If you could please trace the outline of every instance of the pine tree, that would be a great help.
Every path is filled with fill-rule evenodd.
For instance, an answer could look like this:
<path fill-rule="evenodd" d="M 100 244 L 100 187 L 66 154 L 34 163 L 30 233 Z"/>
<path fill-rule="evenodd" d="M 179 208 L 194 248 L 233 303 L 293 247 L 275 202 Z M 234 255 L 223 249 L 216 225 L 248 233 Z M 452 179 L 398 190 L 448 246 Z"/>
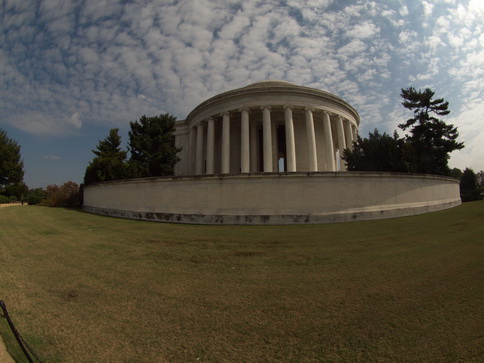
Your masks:
<path fill-rule="evenodd" d="M 129 150 L 131 154 L 131 158 L 129 162 L 131 172 L 135 174 L 139 177 L 144 177 L 173 175 L 175 165 L 179 160 L 177 155 L 181 148 L 175 147 L 174 136 L 175 124 L 176 118 L 169 114 L 160 114 L 162 115 L 150 117 L 142 116 L 138 121 L 130 122 L 131 131 L 129 133 Z"/>
<path fill-rule="evenodd" d="M 404 107 L 414 112 L 414 117 L 409 119 L 398 127 L 405 131 L 409 128 L 410 134 L 406 139 L 410 146 L 409 150 L 413 156 L 407 155 L 407 159 L 411 159 L 410 168 L 410 172 L 449 175 L 450 171 L 448 164 L 449 155 L 452 151 L 462 149 L 465 143 L 457 142 L 458 132 L 456 127 L 448 124 L 432 115 L 441 116 L 447 116 L 450 112 L 448 109 L 449 103 L 442 98 L 433 100 L 434 92 L 428 88 L 423 91 L 418 91 L 412 87 L 402 90 L 401 97 L 405 100 L 401 103 Z"/>
<path fill-rule="evenodd" d="M 482 196 L 479 190 L 478 182 L 478 178 L 472 169 L 467 168 L 463 171 L 460 183 L 460 190 L 461 198 L 463 202 L 478 200 L 483 200 Z"/>
<path fill-rule="evenodd" d="M 373 133 L 370 132 L 368 138 L 361 138 L 358 134 L 356 142 L 354 142 L 352 150 L 348 149 L 344 149 L 343 157 L 347 165 L 349 171 L 374 171 L 397 172 L 407 172 L 407 166 L 404 159 L 405 145 L 404 140 L 399 138 L 397 132 L 394 133 L 393 137 L 385 133 L 381 134 L 376 128 Z"/>
<path fill-rule="evenodd" d="M 120 147 L 121 143 L 121 138 L 118 133 L 119 129 L 115 128 L 110 130 L 109 136 L 103 140 L 100 140 L 96 150 L 91 150 L 96 156 L 86 169 L 84 180 L 85 185 L 91 184 L 93 183 L 127 178 L 126 163 L 127 152 L 122 150 Z"/>
<path fill-rule="evenodd" d="M 2 186 L 6 187 L 10 185 L 22 183 L 24 174 L 23 165 L 23 161 L 21 160 L 20 147 L 16 141 L 9 138 L 7 134 L 4 130 L 0 129 L 0 187 Z"/>

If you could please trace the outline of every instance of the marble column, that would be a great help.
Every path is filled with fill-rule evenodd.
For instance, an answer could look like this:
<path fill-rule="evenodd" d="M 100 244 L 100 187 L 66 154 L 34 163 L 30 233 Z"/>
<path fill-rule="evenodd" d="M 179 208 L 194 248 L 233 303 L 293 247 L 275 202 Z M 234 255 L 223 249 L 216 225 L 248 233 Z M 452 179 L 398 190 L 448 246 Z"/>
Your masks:
<path fill-rule="evenodd" d="M 314 124 L 312 109 L 308 107 L 305 108 L 306 124 L 307 137 L 308 153 L 308 165 L 309 171 L 317 171 L 317 157 L 316 142 Z"/>
<path fill-rule="evenodd" d="M 325 148 L 327 160 L 328 171 L 336 171 L 335 164 L 335 156 L 332 135 L 332 131 L 330 117 L 328 111 L 323 111 L 323 125 L 325 145 Z"/>
<path fill-rule="evenodd" d="M 203 172 L 203 163 L 204 159 L 203 154 L 203 148 L 204 126 L 202 122 L 201 121 L 198 125 L 197 130 L 196 153 L 196 169 L 195 174 L 200 176 Z"/>
<path fill-rule="evenodd" d="M 230 115 L 227 111 L 222 114 L 223 118 L 222 131 L 222 148 L 221 155 L 222 159 L 221 172 L 222 174 L 226 174 L 230 173 Z"/>
<path fill-rule="evenodd" d="M 353 138 L 353 140 L 356 140 L 357 138 L 358 132 L 358 128 L 352 124 L 351 126 Z"/>
<path fill-rule="evenodd" d="M 190 129 L 189 136 L 189 144 L 188 169 L 188 173 L 191 174 L 195 174 L 196 170 L 196 147 L 197 129 L 198 128 L 194 127 Z"/>
<path fill-rule="evenodd" d="M 249 108 L 244 108 L 240 110 L 241 112 L 241 173 L 250 173 L 250 152 L 249 129 Z"/>
<path fill-rule="evenodd" d="M 344 126 L 346 141 L 346 147 L 350 149 L 354 148 L 353 147 L 353 143 L 354 139 L 352 130 L 351 123 L 349 120 L 345 120 L 344 122 Z"/>
<path fill-rule="evenodd" d="M 286 148 L 286 158 L 287 170 L 285 171 L 292 172 L 296 172 L 296 159 L 295 142 L 294 127 L 293 114 L 292 112 L 294 107 L 290 106 L 284 106 L 285 114 L 285 126 Z"/>
<path fill-rule="evenodd" d="M 254 121 L 249 123 L 250 141 L 250 172 L 254 173 L 258 171 L 258 157 L 257 153 L 258 145 L 258 130 L 257 125 Z"/>
<path fill-rule="evenodd" d="M 214 172 L 214 138 L 214 120 L 211 116 L 208 120 L 207 133 L 207 146 L 206 167 L 206 174 L 213 174 Z"/>
<path fill-rule="evenodd" d="M 277 126 L 276 122 L 271 122 L 271 126 L 272 146 L 272 168 L 273 172 L 277 172 L 279 170 L 278 165 L 278 148 L 279 150 L 278 143 L 277 130 Z"/>
<path fill-rule="evenodd" d="M 344 133 L 343 120 L 341 116 L 337 116 L 336 118 L 337 132 L 338 145 L 340 166 L 340 170 L 344 170 L 345 168 L 345 162 L 343 158 L 343 152 L 346 147 L 345 137 Z"/>
<path fill-rule="evenodd" d="M 261 107 L 263 114 L 263 152 L 264 156 L 263 163 L 263 172 L 273 172 L 272 163 L 272 142 L 271 109 L 270 105 Z"/>

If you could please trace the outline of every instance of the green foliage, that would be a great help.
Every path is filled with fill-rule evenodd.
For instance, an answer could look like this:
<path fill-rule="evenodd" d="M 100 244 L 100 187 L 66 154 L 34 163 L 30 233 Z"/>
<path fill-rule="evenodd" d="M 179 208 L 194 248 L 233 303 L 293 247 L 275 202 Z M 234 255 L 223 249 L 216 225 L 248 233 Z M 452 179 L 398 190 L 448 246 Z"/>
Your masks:
<path fill-rule="evenodd" d="M 127 152 L 120 149 L 121 139 L 118 133 L 119 129 L 111 129 L 108 137 L 100 141 L 96 149 L 91 151 L 96 155 L 85 170 L 84 185 L 100 182 L 130 178 L 171 175 L 174 173 L 174 166 L 179 160 L 177 154 L 181 149 L 174 146 L 175 117 L 167 114 L 152 117 L 142 116 L 138 121 L 130 122 L 129 143 L 129 150 L 132 157 L 127 161 Z"/>
<path fill-rule="evenodd" d="M 28 202 L 29 205 L 34 205 L 41 204 L 44 199 L 45 201 L 46 195 L 46 191 L 42 188 L 38 187 L 40 188 L 30 189 L 29 188 L 28 195 L 29 195 Z"/>
<path fill-rule="evenodd" d="M 28 197 L 29 191 L 28 187 L 23 182 L 19 182 L 21 183 L 12 184 L 6 187 L 5 189 L 5 193 L 7 196 L 14 197 L 18 200 L 22 201 Z"/>
<path fill-rule="evenodd" d="M 477 190 L 478 186 L 477 180 L 477 176 L 472 169 L 468 168 L 466 168 L 462 174 L 460 186 L 460 190 L 463 191 L 470 191 Z"/>
<path fill-rule="evenodd" d="M 401 96 L 404 100 L 401 105 L 414 112 L 414 116 L 398 127 L 405 131 L 409 128 L 410 134 L 405 138 L 411 147 L 410 149 L 412 156 L 410 159 L 410 172 L 434 174 L 447 175 L 451 174 L 448 165 L 449 153 L 463 148 L 464 144 L 456 141 L 458 136 L 457 128 L 452 125 L 448 125 L 443 121 L 432 115 L 445 116 L 449 114 L 448 103 L 442 98 L 433 100 L 434 92 L 428 88 L 423 91 L 418 91 L 411 87 L 407 89 L 402 89 Z"/>
<path fill-rule="evenodd" d="M 459 180 L 461 180 L 463 173 L 460 169 L 456 168 L 453 168 L 450 172 L 450 176 L 455 178 Z"/>
<path fill-rule="evenodd" d="M 46 189 L 46 204 L 51 207 L 79 207 L 79 188 L 76 182 L 68 181 L 61 186 L 53 185 L 48 185 Z"/>
<path fill-rule="evenodd" d="M 35 205 L 40 204 L 40 203 L 42 199 L 41 197 L 33 195 L 32 195 L 30 196 L 29 196 L 28 200 L 28 204 L 31 205 Z"/>
<path fill-rule="evenodd" d="M 23 166 L 23 161 L 21 160 L 20 147 L 17 142 L 9 138 L 4 130 L 0 129 L 0 186 L 7 186 L 13 184 L 21 183 L 24 175 Z"/>
<path fill-rule="evenodd" d="M 176 118 L 169 114 L 160 114 L 162 115 L 150 117 L 142 116 L 138 121 L 130 122 L 131 129 L 129 133 L 129 149 L 131 156 L 128 168 L 132 177 L 144 177 L 174 175 L 174 165 L 180 160 L 177 155 L 181 148 L 175 147 L 174 138 L 175 123 Z"/>
<path fill-rule="evenodd" d="M 461 201 L 464 202 L 468 202 L 473 201 L 482 200 L 483 198 L 482 194 L 478 191 L 477 190 L 475 191 L 461 192 Z"/>
<path fill-rule="evenodd" d="M 479 190 L 478 184 L 478 180 L 477 176 L 472 169 L 466 168 L 463 173 L 461 179 L 460 186 L 461 198 L 463 202 L 465 202 L 483 199 Z"/>
<path fill-rule="evenodd" d="M 410 134 L 400 140 L 396 131 L 393 138 L 386 134 L 382 135 L 376 130 L 364 139 L 358 136 L 351 150 L 346 149 L 343 153 L 343 158 L 348 166 L 348 170 L 400 172 L 404 172 L 460 176 L 455 169 L 452 175 L 448 163 L 449 155 L 452 151 L 462 149 L 465 145 L 456 141 L 458 135 L 457 128 L 452 125 L 449 125 L 431 115 L 444 116 L 449 114 L 448 103 L 441 99 L 432 100 L 434 92 L 429 89 L 418 91 L 411 87 L 402 90 L 403 106 L 414 111 L 414 117 L 399 126 L 404 131 L 409 129 Z"/>
<path fill-rule="evenodd" d="M 119 129 L 115 128 L 110 130 L 109 136 L 98 143 L 97 150 L 91 150 L 96 156 L 86 169 L 84 179 L 84 184 L 86 185 L 98 182 L 123 179 L 127 177 L 126 172 L 126 160 L 127 152 L 120 149 L 121 142 L 121 138 L 118 133 Z"/>
<path fill-rule="evenodd" d="M 40 198 L 44 198 L 45 196 L 45 190 L 44 192 L 43 188 L 39 187 L 40 188 L 30 189 L 29 190 L 29 196 L 36 196 Z"/>
<path fill-rule="evenodd" d="M 349 171 L 376 171 L 403 172 L 407 171 L 404 155 L 404 141 L 399 138 L 397 133 L 395 132 L 393 137 L 385 133 L 381 134 L 376 128 L 373 133 L 370 132 L 368 138 L 362 139 L 358 134 L 356 142 L 353 145 L 353 150 L 345 149 L 343 153 L 343 157 L 347 164 Z"/>
<path fill-rule="evenodd" d="M 10 203 L 10 199 L 9 197 L 4 195 L 0 195 L 0 204 Z"/>

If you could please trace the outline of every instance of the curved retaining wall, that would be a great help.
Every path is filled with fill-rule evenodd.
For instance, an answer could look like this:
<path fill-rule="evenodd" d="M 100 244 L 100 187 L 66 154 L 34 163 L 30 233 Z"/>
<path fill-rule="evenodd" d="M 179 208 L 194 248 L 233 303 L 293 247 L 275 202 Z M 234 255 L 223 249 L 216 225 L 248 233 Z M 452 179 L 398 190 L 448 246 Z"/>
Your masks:
<path fill-rule="evenodd" d="M 102 183 L 89 186 L 84 189 L 84 210 L 94 213 L 119 217 L 154 221 L 205 224 L 285 224 L 341 222 L 398 217 L 425 213 L 450 208 L 461 204 L 458 180 L 439 176 L 389 173 L 337 172 L 315 172 L 311 173 L 292 173 L 216 175 L 135 179 Z"/>

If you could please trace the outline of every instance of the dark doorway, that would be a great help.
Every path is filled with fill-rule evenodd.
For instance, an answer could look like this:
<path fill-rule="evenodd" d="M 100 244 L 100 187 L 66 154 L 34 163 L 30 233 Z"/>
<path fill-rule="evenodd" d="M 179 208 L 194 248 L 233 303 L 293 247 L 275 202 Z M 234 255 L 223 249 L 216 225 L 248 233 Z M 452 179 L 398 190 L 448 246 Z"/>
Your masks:
<path fill-rule="evenodd" d="M 278 171 L 284 172 L 282 171 L 287 171 L 287 166 L 286 147 L 286 143 L 285 126 L 278 126 L 277 129 L 277 138 L 278 150 L 277 154 L 278 160 L 277 159 Z"/>

